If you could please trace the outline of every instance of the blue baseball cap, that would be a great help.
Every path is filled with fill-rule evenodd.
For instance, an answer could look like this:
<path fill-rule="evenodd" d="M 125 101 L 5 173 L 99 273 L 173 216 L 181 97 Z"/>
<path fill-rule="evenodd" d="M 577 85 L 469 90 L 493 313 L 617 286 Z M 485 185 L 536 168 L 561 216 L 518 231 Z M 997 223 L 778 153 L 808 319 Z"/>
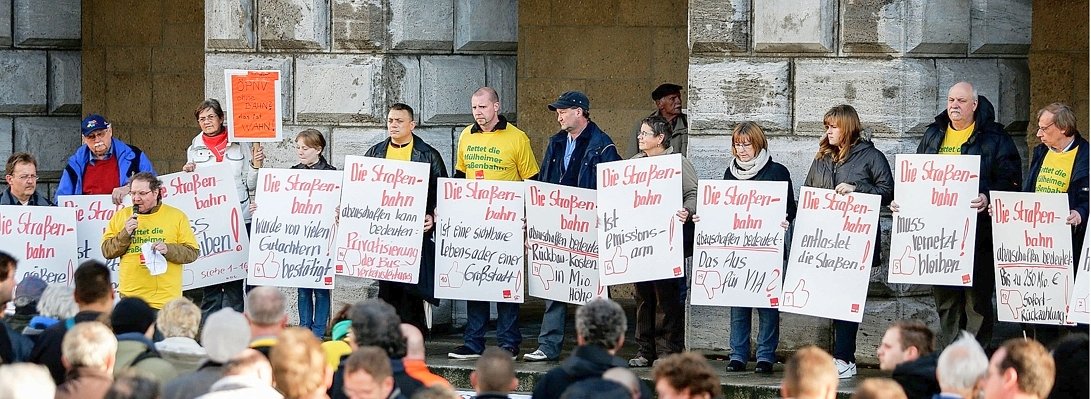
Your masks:
<path fill-rule="evenodd" d="M 581 108 L 585 110 L 589 110 L 589 101 L 587 97 L 584 93 L 577 91 L 569 91 L 560 95 L 556 101 L 548 105 L 547 108 L 551 111 L 555 111 L 558 109 Z"/>
<path fill-rule="evenodd" d="M 82 135 L 87 136 L 91 135 L 96 131 L 108 128 L 110 125 L 103 116 L 96 114 L 92 114 L 83 119 L 81 126 Z"/>

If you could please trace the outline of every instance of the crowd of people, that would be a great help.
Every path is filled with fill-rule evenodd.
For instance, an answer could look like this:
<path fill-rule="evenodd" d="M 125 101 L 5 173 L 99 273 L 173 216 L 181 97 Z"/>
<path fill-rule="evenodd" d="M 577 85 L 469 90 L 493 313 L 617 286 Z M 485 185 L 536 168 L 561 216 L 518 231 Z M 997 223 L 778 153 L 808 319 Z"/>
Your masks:
<path fill-rule="evenodd" d="M 272 393 L 270 385 L 287 397 L 306 397 L 328 391 L 333 397 L 411 396 L 424 386 L 416 376 L 428 370 L 419 363 L 410 366 L 405 337 L 427 334 L 426 305 L 435 304 L 433 232 L 437 179 L 448 176 L 442 154 L 414 133 L 415 117 L 412 107 L 397 102 L 387 109 L 388 137 L 371 147 L 364 156 L 429 163 L 430 186 L 424 222 L 420 283 L 379 282 L 378 300 L 361 302 L 331 319 L 330 290 L 298 289 L 300 330 L 288 328 L 283 293 L 268 287 L 247 288 L 241 280 L 204 288 L 200 306 L 182 298 L 182 267 L 198 258 L 199 249 L 185 214 L 161 201 L 165 192 L 146 153 L 113 136 L 113 127 L 102 115 L 89 115 L 81 124 L 83 143 L 68 160 L 55 195 L 109 194 L 117 205 L 130 196 L 133 205 L 115 212 L 100 246 L 104 257 L 119 260 L 119 301 L 115 302 L 108 271 L 102 265 L 84 264 L 72 274 L 74 303 L 59 304 L 68 293 L 40 294 L 39 312 L 31 312 L 23 300 L 54 288 L 26 278 L 16 291 L 14 326 L 26 325 L 18 332 L 5 325 L 0 357 L 6 363 L 29 361 L 45 365 L 61 393 L 69 380 L 114 391 L 143 392 L 146 378 L 160 382 L 166 397 L 190 397 L 198 381 L 222 388 Z M 1054 103 L 1038 111 L 1037 136 L 1043 143 L 1034 149 L 1025 179 L 1016 145 L 997 120 L 992 104 L 965 81 L 949 88 L 945 109 L 930 123 L 916 151 L 920 154 L 979 155 L 981 183 L 972 207 L 978 212 L 972 287 L 933 287 L 941 327 L 933 336 L 912 323 L 900 324 L 878 353 L 898 353 L 913 360 L 944 358 L 936 350 L 959 347 L 958 331 L 967 330 L 980 345 L 990 345 L 995 317 L 991 222 L 988 217 L 989 191 L 1067 192 L 1076 259 L 1086 227 L 1088 207 L 1088 143 L 1076 129 L 1075 112 L 1066 104 Z M 545 107 L 556 115 L 559 130 L 549 138 L 540 164 L 526 134 L 503 116 L 497 91 L 483 86 L 469 97 L 474 122 L 461 131 L 456 144 L 452 178 L 517 181 L 534 180 L 595 190 L 597 165 L 623 159 L 612 139 L 592 120 L 590 99 L 579 91 L 566 92 Z M 620 362 L 615 356 L 625 336 L 599 324 L 581 326 L 580 315 L 591 312 L 595 324 L 622 313 L 616 303 L 595 300 L 577 311 L 577 350 L 544 380 L 573 382 L 620 367 L 654 367 L 659 395 L 694 394 L 718 396 L 718 383 L 706 389 L 690 385 L 708 364 L 684 353 L 686 277 L 636 283 L 636 356 Z M 876 194 L 895 213 L 893 176 L 886 155 L 865 138 L 862 119 L 851 105 L 835 105 L 823 117 L 824 132 L 803 185 L 848 193 Z M 634 159 L 681 153 L 683 207 L 676 212 L 682 224 L 687 262 L 693 251 L 693 231 L 697 222 L 697 173 L 688 159 L 688 119 L 682 111 L 681 86 L 663 83 L 650 94 L 657 110 L 637 124 Z M 259 209 L 250 196 L 265 158 L 261 145 L 228 141 L 224 112 L 217 100 L 207 99 L 193 112 L 200 130 L 187 149 L 186 173 L 210 163 L 228 163 L 235 172 L 246 229 Z M 468 300 L 463 342 L 447 356 L 490 364 L 498 357 L 519 358 L 522 341 L 519 303 L 495 303 L 498 353 L 484 343 L 491 303 Z M 779 341 L 779 315 L 776 309 L 732 308 L 729 372 L 746 371 L 753 352 L 756 373 L 772 373 Z M 790 228 L 796 214 L 789 170 L 771 158 L 768 138 L 758 123 L 742 121 L 730 134 L 732 157 L 723 179 L 788 181 L 788 209 L 781 227 Z M 37 164 L 32 154 L 16 153 L 6 164 L 7 189 L 0 197 L 0 205 L 52 206 L 57 201 L 37 193 Z M 569 305 L 548 300 L 536 348 L 521 357 L 526 361 L 559 361 Z M 858 323 L 833 319 L 833 343 L 828 363 L 838 379 L 855 377 Z M 335 169 L 322 154 L 328 143 L 319 131 L 308 128 L 295 137 L 299 169 Z M 1014 369 L 1017 377 L 1030 378 L 1009 359 L 1044 348 L 1010 343 L 996 350 L 1001 374 Z M 785 374 L 820 373 L 817 350 L 798 350 Z M 1053 343 L 1068 332 L 1064 328 L 1027 325 L 1026 332 L 1042 342 Z M 69 335 L 76 333 L 94 347 L 68 361 Z M 829 387 L 786 380 L 784 390 L 796 397 Z M 146 265 L 144 246 L 166 262 L 166 272 L 153 274 Z M 562 396 L 566 390 L 560 382 L 537 387 L 535 396 Z M 757 351 L 751 352 L 750 326 L 755 309 L 758 317 Z M 239 328 L 243 317 L 247 331 L 229 330 L 208 336 L 208 328 Z M 506 378 L 487 379 L 493 389 L 505 385 Z M 583 392 L 603 393 L 602 386 L 587 385 Z M 249 336 L 246 343 L 218 341 Z M 74 328 L 88 322 L 103 328 Z M 876 392 L 893 385 L 874 383 Z M 14 259 L 8 281 L 14 280 Z M 381 356 L 400 361 L 379 362 Z M 127 375 L 130 368 L 144 373 Z"/>

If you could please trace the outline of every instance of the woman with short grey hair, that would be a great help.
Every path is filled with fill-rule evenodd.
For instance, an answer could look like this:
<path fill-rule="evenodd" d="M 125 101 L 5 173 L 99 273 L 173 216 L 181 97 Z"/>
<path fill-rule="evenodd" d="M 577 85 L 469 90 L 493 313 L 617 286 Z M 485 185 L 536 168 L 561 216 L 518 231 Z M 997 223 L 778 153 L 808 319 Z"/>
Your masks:
<path fill-rule="evenodd" d="M 178 372 L 182 374 L 195 370 L 208 359 L 207 352 L 195 339 L 199 330 L 201 319 L 201 309 L 185 297 L 180 297 L 165 304 L 158 314 L 156 324 L 158 330 L 164 335 L 164 340 L 155 343 L 156 350 L 160 352 L 161 357 L 171 363 Z"/>

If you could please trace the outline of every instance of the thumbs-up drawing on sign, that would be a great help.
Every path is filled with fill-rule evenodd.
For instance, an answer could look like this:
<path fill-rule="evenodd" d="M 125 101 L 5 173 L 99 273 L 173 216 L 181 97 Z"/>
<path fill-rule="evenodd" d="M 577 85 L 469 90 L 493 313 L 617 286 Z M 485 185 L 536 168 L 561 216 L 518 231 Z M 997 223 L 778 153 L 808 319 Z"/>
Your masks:
<path fill-rule="evenodd" d="M 622 251 L 620 247 L 615 247 L 615 251 L 611 259 L 607 260 L 603 263 L 606 275 L 623 274 L 628 270 L 629 258 L 621 253 Z"/>
<path fill-rule="evenodd" d="M 804 288 L 806 283 L 805 279 L 800 279 L 795 288 L 791 291 L 784 291 L 784 307 L 794 307 L 801 308 L 806 306 L 809 300 L 810 292 Z"/>
<path fill-rule="evenodd" d="M 1000 294 L 998 299 L 1001 304 L 1007 305 L 1013 316 L 1016 320 L 1021 320 L 1021 310 L 1023 307 L 1024 298 L 1021 292 L 1017 290 L 1001 289 L 999 293 Z"/>
<path fill-rule="evenodd" d="M 913 266 L 917 263 L 917 259 L 911 252 L 911 248 L 907 245 L 901 257 L 892 260 L 891 271 L 893 274 L 904 275 L 913 275 L 915 267 Z"/>
<path fill-rule="evenodd" d="M 718 271 L 702 270 L 696 270 L 694 273 L 694 284 L 703 286 L 709 299 L 713 299 L 717 289 L 719 289 L 723 282 L 719 272 Z"/>
<path fill-rule="evenodd" d="M 273 279 L 278 277 L 281 266 L 281 264 L 274 259 L 274 253 L 270 252 L 264 260 L 253 265 L 255 269 L 254 274 L 257 277 Z"/>
<path fill-rule="evenodd" d="M 452 262 L 452 266 L 447 273 L 441 273 L 439 276 L 440 287 L 457 288 L 461 288 L 465 280 L 464 271 L 459 269 L 457 262 Z"/>
<path fill-rule="evenodd" d="M 552 266 L 548 264 L 544 263 L 532 263 L 532 275 L 539 277 L 545 289 L 548 290 L 550 289 L 550 282 L 554 281 L 554 272 Z"/>

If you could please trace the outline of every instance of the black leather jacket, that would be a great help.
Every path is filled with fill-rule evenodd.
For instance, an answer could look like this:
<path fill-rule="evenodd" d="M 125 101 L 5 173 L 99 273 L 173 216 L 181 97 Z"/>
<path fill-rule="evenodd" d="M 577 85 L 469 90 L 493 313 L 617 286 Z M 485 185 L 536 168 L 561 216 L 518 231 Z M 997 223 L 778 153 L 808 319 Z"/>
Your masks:
<path fill-rule="evenodd" d="M 412 139 L 413 140 L 410 160 L 414 162 L 422 162 L 430 164 L 429 184 L 429 190 L 428 199 L 426 207 L 426 213 L 432 214 L 436 205 L 437 183 L 437 178 L 444 178 L 448 177 L 447 171 L 441 154 L 434 148 L 425 142 L 418 135 L 413 134 Z M 389 136 L 387 139 L 371 147 L 364 155 L 365 157 L 386 158 L 387 152 L 390 142 Z"/>

